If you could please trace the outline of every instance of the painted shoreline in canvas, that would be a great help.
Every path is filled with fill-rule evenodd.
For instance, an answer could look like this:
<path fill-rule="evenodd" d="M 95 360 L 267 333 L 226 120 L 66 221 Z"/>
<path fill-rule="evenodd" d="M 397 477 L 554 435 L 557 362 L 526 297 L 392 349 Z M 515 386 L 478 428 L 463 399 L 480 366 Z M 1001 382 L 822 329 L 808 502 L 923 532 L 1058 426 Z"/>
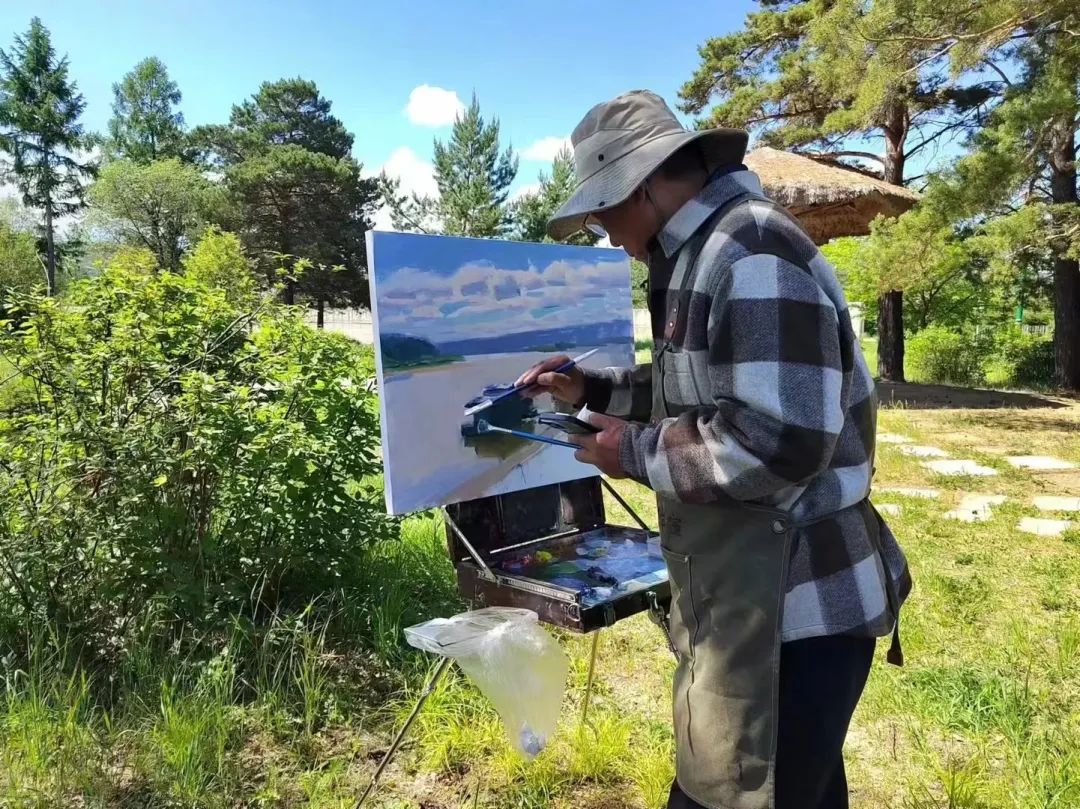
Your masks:
<path fill-rule="evenodd" d="M 373 231 L 367 234 L 376 361 L 380 395 L 381 423 L 387 510 L 397 514 L 598 474 L 594 467 L 575 462 L 572 450 L 518 439 L 463 438 L 464 406 L 487 385 L 512 383 L 525 368 L 555 353 L 574 355 L 598 348 L 585 367 L 623 366 L 633 362 L 633 337 L 628 258 L 619 250 Z M 534 400 L 539 411 L 554 409 L 549 396 Z M 552 437 L 565 438 L 558 431 L 529 427 Z"/>

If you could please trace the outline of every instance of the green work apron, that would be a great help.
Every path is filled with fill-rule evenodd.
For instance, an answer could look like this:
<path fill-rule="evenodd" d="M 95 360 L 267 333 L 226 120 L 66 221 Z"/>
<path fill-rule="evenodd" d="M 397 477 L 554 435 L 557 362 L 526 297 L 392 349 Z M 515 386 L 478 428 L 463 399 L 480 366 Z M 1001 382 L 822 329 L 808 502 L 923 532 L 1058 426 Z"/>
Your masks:
<path fill-rule="evenodd" d="M 781 631 L 793 532 L 809 523 L 798 523 L 785 511 L 729 499 L 707 504 L 688 504 L 657 494 L 662 550 L 667 564 L 671 587 L 670 638 L 677 656 L 673 690 L 673 714 L 676 745 L 676 777 L 682 791 L 698 803 L 714 809 L 773 809 Z M 685 317 L 677 302 L 665 318 L 666 334 L 654 345 L 652 371 L 652 418 L 654 422 L 702 405 L 712 405 L 704 371 L 695 374 L 690 355 L 675 348 L 671 341 Z M 695 259 L 706 239 L 701 237 L 685 247 L 676 265 L 671 285 L 682 290 L 692 288 Z M 889 606 L 896 610 L 896 597 L 886 571 L 886 589 Z M 722 207 L 718 216 L 750 196 L 746 195 Z M 868 499 L 860 507 L 873 510 Z M 899 655 L 898 634 L 893 641 Z M 813 522 L 833 515 L 820 515 Z"/>
<path fill-rule="evenodd" d="M 672 594 L 670 621 L 671 639 L 678 658 L 673 691 L 673 713 L 676 744 L 676 776 L 681 790 L 696 802 L 715 809 L 769 809 L 773 806 L 780 640 L 780 631 L 792 529 L 790 516 L 780 511 L 731 502 L 704 505 L 683 503 L 661 495 L 657 496 L 662 549 L 668 568 Z M 658 419 L 674 415 L 664 402 L 663 391 L 672 378 L 664 373 L 664 361 L 680 355 L 657 352 L 653 366 L 653 418 Z"/>

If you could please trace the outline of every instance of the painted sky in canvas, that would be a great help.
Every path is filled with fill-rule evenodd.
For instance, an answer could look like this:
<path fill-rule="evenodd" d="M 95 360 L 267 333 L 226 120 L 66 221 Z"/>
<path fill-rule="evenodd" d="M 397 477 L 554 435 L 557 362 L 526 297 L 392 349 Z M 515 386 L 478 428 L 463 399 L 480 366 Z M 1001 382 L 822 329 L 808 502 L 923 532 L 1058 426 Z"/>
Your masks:
<path fill-rule="evenodd" d="M 548 329 L 629 318 L 628 258 L 619 250 L 468 239 L 404 235 L 378 241 L 375 275 L 380 329 L 419 335 L 438 343 L 502 334 L 525 329 Z"/>
<path fill-rule="evenodd" d="M 574 354 L 597 348 L 587 367 L 630 364 L 634 355 L 628 257 L 619 250 L 382 232 L 369 234 L 373 308 L 382 419 L 383 452 L 388 510 L 398 514 L 597 474 L 595 468 L 575 462 L 572 450 L 514 438 L 491 444 L 489 437 L 464 436 L 461 429 L 472 422 L 464 416 L 464 406 L 488 385 L 510 383 L 530 365 L 556 352 Z M 516 428 L 560 439 L 566 436 L 536 423 L 534 413 Z M 535 400 L 538 411 L 554 409 L 547 396 Z"/>

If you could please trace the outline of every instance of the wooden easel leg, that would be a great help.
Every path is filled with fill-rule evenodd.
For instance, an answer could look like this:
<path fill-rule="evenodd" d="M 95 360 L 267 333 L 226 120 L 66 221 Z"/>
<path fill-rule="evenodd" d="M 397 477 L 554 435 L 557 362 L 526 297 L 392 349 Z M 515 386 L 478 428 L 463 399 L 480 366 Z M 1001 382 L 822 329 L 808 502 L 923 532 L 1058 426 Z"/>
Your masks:
<path fill-rule="evenodd" d="M 422 708 L 449 667 L 452 661 L 450 657 L 443 657 L 438 666 L 426 685 L 412 711 L 394 739 L 390 747 L 384 756 L 366 789 L 356 802 L 353 809 L 359 809 L 375 788 L 385 769 L 393 758 L 420 712 Z"/>

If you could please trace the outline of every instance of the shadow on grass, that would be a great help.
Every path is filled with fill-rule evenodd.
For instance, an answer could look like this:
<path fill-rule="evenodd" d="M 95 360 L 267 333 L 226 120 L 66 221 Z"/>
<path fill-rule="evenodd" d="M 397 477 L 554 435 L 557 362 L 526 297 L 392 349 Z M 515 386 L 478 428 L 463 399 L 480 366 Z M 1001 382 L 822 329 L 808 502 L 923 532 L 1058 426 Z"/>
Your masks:
<path fill-rule="evenodd" d="M 1080 403 L 1080 398 L 1061 394 L 1043 394 L 972 388 L 937 384 L 897 383 L 879 380 L 877 386 L 881 406 L 917 409 L 995 409 L 999 408 L 1020 409 L 1062 409 Z"/>

